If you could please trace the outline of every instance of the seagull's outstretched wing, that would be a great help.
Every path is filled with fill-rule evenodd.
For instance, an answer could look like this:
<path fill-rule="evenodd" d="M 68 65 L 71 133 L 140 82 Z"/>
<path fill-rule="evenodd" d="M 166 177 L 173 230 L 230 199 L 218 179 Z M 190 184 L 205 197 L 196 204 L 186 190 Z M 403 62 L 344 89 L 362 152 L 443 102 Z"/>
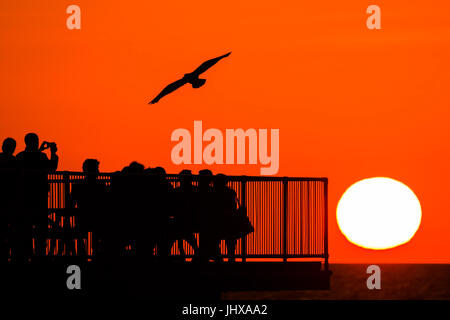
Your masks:
<path fill-rule="evenodd" d="M 153 104 L 158 102 L 161 98 L 167 95 L 176 90 L 182 86 L 187 83 L 186 79 L 182 78 L 182 79 L 176 81 L 170 84 L 163 89 L 149 104 Z"/>
<path fill-rule="evenodd" d="M 196 75 L 198 76 L 210 68 L 223 58 L 227 57 L 232 53 L 230 52 L 226 54 L 218 57 L 216 58 L 211 59 L 204 62 L 193 72 L 191 73 Z"/>

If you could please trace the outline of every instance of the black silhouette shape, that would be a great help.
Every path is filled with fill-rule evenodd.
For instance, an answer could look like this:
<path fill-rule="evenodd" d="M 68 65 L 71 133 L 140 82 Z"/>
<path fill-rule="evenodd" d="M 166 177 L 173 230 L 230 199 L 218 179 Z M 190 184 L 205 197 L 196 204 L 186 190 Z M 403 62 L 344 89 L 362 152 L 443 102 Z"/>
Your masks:
<path fill-rule="evenodd" d="M 184 260 L 186 255 L 183 245 L 183 239 L 193 248 L 195 257 L 199 254 L 197 242 L 195 238 L 194 233 L 198 231 L 198 226 L 196 210 L 196 198 L 195 200 L 196 189 L 193 183 L 192 174 L 190 170 L 182 170 L 180 173 L 180 186 L 174 190 L 174 196 L 173 198 L 175 203 L 174 214 L 174 219 L 172 235 L 172 242 L 178 239 L 178 248 L 180 252 L 180 256 Z M 173 242 L 169 245 L 172 246 Z"/>
<path fill-rule="evenodd" d="M 239 203 L 236 192 L 227 185 L 227 176 L 222 174 L 217 174 L 214 178 L 214 185 L 213 189 L 215 209 L 215 223 L 211 224 L 216 227 L 216 248 L 219 246 L 221 238 L 225 240 L 225 244 L 227 248 L 227 255 L 230 262 L 235 262 L 235 252 L 237 240 L 244 237 L 255 230 L 248 219 L 245 207 L 239 207 Z"/>
<path fill-rule="evenodd" d="M 77 228 L 74 235 L 68 236 L 64 238 L 67 247 L 75 252 L 79 252 L 85 255 L 89 253 L 83 238 L 87 238 L 87 232 L 92 231 L 94 242 L 98 241 L 98 235 L 103 236 L 104 232 L 104 220 L 106 220 L 106 214 L 104 209 L 106 206 L 108 189 L 104 181 L 98 179 L 99 173 L 99 161 L 95 159 L 86 159 L 83 163 L 82 169 L 86 175 L 84 179 L 72 185 L 72 193 L 70 194 L 69 205 L 71 209 L 76 207 L 76 210 L 71 210 L 66 218 L 75 217 Z M 77 242 L 79 250 L 75 250 L 74 239 L 78 240 Z M 64 226 L 69 225 L 68 218 Z M 66 227 L 65 233 L 71 233 Z"/>
<path fill-rule="evenodd" d="M 15 162 L 15 157 L 13 154 L 16 148 L 16 141 L 12 138 L 7 138 L 3 141 L 2 148 L 2 153 L 0 153 L 0 162 L 1 168 L 6 168 L 4 167 L 10 168 L 11 163 Z"/>
<path fill-rule="evenodd" d="M 2 151 L 0 154 L 0 262 L 8 261 L 7 260 L 12 241 L 11 236 L 10 229 L 14 216 L 15 206 L 17 201 L 16 197 L 17 193 L 17 162 L 15 156 L 13 155 L 16 147 L 16 141 L 11 138 L 6 138 L 3 142 L 2 147 Z"/>
<path fill-rule="evenodd" d="M 170 84 L 163 89 L 149 104 L 154 104 L 158 102 L 161 98 L 167 95 L 181 87 L 189 82 L 193 88 L 199 88 L 205 84 L 206 80 L 199 78 L 199 76 L 213 66 L 219 61 L 224 58 L 230 56 L 231 52 L 227 53 L 227 54 L 208 60 L 204 62 L 195 70 L 191 73 L 186 74 L 180 79 Z"/>
<path fill-rule="evenodd" d="M 48 226 L 49 221 L 48 216 L 48 194 L 49 190 L 48 175 L 50 173 L 56 171 L 58 164 L 57 147 L 55 143 L 51 143 L 44 141 L 39 148 L 39 137 L 34 133 L 28 133 L 25 137 L 25 141 L 26 147 L 24 151 L 20 152 L 17 156 L 19 167 L 22 172 L 21 185 L 21 206 L 22 214 L 20 215 L 22 220 L 19 224 L 17 232 L 22 233 L 21 238 L 29 243 L 22 244 L 32 250 L 31 243 L 34 232 L 36 240 L 35 247 L 37 255 L 41 256 L 45 255 Z M 50 148 L 51 154 L 50 160 L 43 150 Z"/>
<path fill-rule="evenodd" d="M 211 259 L 216 260 L 220 253 L 220 249 L 216 239 L 217 228 L 215 224 L 214 210 L 211 183 L 213 179 L 213 174 L 209 169 L 199 170 L 198 194 L 197 199 L 197 205 L 199 225 L 200 258 L 200 262 L 207 262 Z"/>
<path fill-rule="evenodd" d="M 102 237 L 104 241 L 103 248 L 101 248 L 102 254 L 108 259 L 114 259 L 123 253 L 127 246 L 130 246 L 130 239 L 134 242 L 140 238 L 143 231 L 145 231 L 145 225 L 142 220 L 150 209 L 151 204 L 148 199 L 151 194 L 149 187 L 150 182 L 145 173 L 145 167 L 143 164 L 133 161 L 119 172 L 116 173 L 111 181 L 111 198 L 112 204 L 111 211 L 108 215 L 108 219 L 104 219 L 103 229 L 104 229 Z"/>
<path fill-rule="evenodd" d="M 28 133 L 25 138 L 26 149 L 15 156 L 16 141 L 10 137 L 4 140 L 0 157 L 0 261 L 11 257 L 11 261 L 24 262 L 33 256 L 43 257 L 52 254 L 70 256 L 84 256 L 93 254 L 105 261 L 124 255 L 134 255 L 142 261 L 150 256 L 152 260 L 167 261 L 173 259 L 172 247 L 177 240 L 180 261 L 186 261 L 185 242 L 192 247 L 193 261 L 206 262 L 213 260 L 221 263 L 220 241 L 225 240 L 230 258 L 234 260 L 236 241 L 254 230 L 250 227 L 244 229 L 245 221 L 236 219 L 238 211 L 236 192 L 227 186 L 226 175 L 214 175 L 209 169 L 200 170 L 198 177 L 194 178 L 189 170 L 183 170 L 178 177 L 178 182 L 167 175 L 164 167 L 146 168 L 136 161 L 110 176 L 109 183 L 100 176 L 98 159 L 87 159 L 83 164 L 84 178 L 73 179 L 65 172 L 64 177 L 65 188 L 57 190 L 64 193 L 65 204 L 63 208 L 52 208 L 52 218 L 49 217 L 49 197 L 50 186 L 49 175 L 56 171 L 58 165 L 57 144 L 44 141 L 41 145 L 36 133 Z M 199 72 L 205 71 L 224 56 L 206 62 L 198 68 Z M 45 149 L 50 149 L 51 159 L 44 153 Z"/>
<path fill-rule="evenodd" d="M 39 137 L 32 132 L 25 136 L 26 149 L 15 156 L 16 142 L 12 137 L 4 139 L 0 156 L 0 272 L 2 289 L 17 298 L 29 297 L 34 301 L 39 297 L 50 299 L 66 296 L 70 271 L 64 272 L 62 268 L 72 265 L 88 268 L 88 277 L 82 276 L 83 297 L 98 293 L 113 299 L 119 294 L 135 297 L 141 293 L 156 299 L 201 298 L 221 297 L 220 291 L 249 290 L 292 290 L 297 283 L 302 288 L 329 289 L 328 251 L 327 242 L 323 243 L 324 272 L 320 262 L 308 262 L 304 269 L 287 261 L 290 257 L 310 257 L 311 250 L 288 252 L 288 230 L 300 230 L 300 239 L 314 242 L 316 230 L 327 240 L 327 228 L 316 227 L 305 237 L 302 232 L 303 226 L 294 221 L 294 226 L 287 225 L 287 208 L 273 218 L 272 211 L 257 213 L 278 200 L 274 197 L 283 196 L 278 203 L 290 203 L 287 197 L 293 192 L 264 192 L 265 186 L 291 181 L 284 178 L 266 180 L 243 177 L 228 177 L 222 174 L 214 174 L 208 169 L 200 170 L 196 177 L 188 169 L 176 175 L 167 174 L 163 167 L 147 168 L 136 161 L 114 173 L 100 173 L 98 159 L 85 159 L 82 172 L 56 172 L 58 165 L 57 144 L 48 142 L 39 143 Z M 247 257 L 284 258 L 281 263 L 246 263 Z M 286 223 L 278 234 L 281 241 L 271 241 L 273 221 L 282 221 Z M 251 221 L 263 225 L 248 243 L 244 238 L 255 230 Z M 292 281 L 300 271 L 304 280 L 296 283 Z M 204 63 L 198 70 L 205 70 L 216 62 Z M 247 214 L 246 203 L 252 208 L 251 220 Z M 308 178 L 305 188 L 316 188 Z M 324 185 L 323 192 L 327 191 L 326 179 L 320 178 Z M 303 177 L 293 181 L 306 181 Z M 229 264 L 223 264 L 226 257 Z M 267 239 L 264 230 L 270 235 Z"/>

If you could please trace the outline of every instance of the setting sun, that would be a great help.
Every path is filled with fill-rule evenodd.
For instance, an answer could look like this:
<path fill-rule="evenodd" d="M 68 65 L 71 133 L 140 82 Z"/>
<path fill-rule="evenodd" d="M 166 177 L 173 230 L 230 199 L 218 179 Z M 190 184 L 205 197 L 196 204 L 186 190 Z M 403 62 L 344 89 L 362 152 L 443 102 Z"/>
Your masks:
<path fill-rule="evenodd" d="M 377 177 L 359 181 L 348 188 L 339 201 L 337 209 L 337 221 L 341 231 L 349 241 L 361 247 L 372 249 L 386 249 L 396 247 L 409 241 L 418 229 L 421 221 L 421 208 L 419 200 L 410 188 L 398 181 L 389 178 Z"/>

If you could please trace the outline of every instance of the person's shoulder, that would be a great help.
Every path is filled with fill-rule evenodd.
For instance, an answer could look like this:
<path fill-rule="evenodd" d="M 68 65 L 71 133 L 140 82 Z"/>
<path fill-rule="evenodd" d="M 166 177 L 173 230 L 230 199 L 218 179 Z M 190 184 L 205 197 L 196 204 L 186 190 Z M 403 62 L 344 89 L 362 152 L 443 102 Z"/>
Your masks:
<path fill-rule="evenodd" d="M 5 162 L 10 164 L 14 164 L 15 163 L 17 159 L 16 156 L 2 153 L 0 153 L 0 161 Z"/>
<path fill-rule="evenodd" d="M 26 152 L 24 151 L 22 151 L 20 152 L 16 155 L 17 160 L 18 159 L 22 159 L 26 154 Z"/>

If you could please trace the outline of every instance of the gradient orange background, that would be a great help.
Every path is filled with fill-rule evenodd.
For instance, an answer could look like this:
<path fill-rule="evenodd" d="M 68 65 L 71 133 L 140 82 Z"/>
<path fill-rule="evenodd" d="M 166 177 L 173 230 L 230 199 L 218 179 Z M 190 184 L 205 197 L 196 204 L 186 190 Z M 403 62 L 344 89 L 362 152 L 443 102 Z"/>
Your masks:
<path fill-rule="evenodd" d="M 11 136 L 18 140 L 18 150 L 24 149 L 23 135 L 34 130 L 43 139 L 58 142 L 61 170 L 80 170 L 83 159 L 88 157 L 99 158 L 102 171 L 116 171 L 134 159 L 148 166 L 162 165 L 172 174 L 183 169 L 170 163 L 171 133 L 176 128 L 193 129 L 193 120 L 203 120 L 203 128 L 280 128 L 280 176 L 327 176 L 330 182 L 330 262 L 450 262 L 449 162 L 450 76 L 450 3 L 446 1 L 321 1 L 313 4 L 297 1 L 132 1 L 80 0 L 65 1 L 5 0 L 0 3 L 0 139 Z M 423 211 L 422 225 L 414 238 L 408 244 L 386 251 L 371 251 L 351 245 L 339 231 L 335 218 L 335 208 L 342 193 L 354 182 L 372 176 L 386 176 L 402 181 L 414 190 L 421 202 Z M 197 67 L 202 61 L 229 52 L 234 53 L 206 73 L 207 84 L 198 91 L 186 86 L 152 106 L 146 105 L 165 85 Z M 382 31 L 366 29 L 366 8 L 371 4 L 380 5 L 382 12 Z M 82 12 L 82 30 L 66 29 L 66 7 L 71 4 L 80 5 Z M 229 166 L 212 166 L 213 171 L 231 174 L 259 175 L 259 165 Z M 184 166 L 196 171 L 202 166 Z"/>

